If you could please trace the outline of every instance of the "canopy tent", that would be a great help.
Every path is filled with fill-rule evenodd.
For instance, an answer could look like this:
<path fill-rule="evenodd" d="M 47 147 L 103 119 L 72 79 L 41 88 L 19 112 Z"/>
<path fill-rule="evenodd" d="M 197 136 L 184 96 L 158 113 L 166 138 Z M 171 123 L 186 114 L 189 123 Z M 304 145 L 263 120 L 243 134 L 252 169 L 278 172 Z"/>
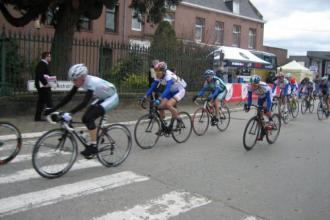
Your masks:
<path fill-rule="evenodd" d="M 212 52 L 214 55 L 214 60 L 220 60 L 221 54 L 222 52 L 223 54 L 223 59 L 225 63 L 225 66 L 244 66 L 254 68 L 261 68 L 265 66 L 263 65 L 270 65 L 270 63 L 266 61 L 261 59 L 253 54 L 248 50 L 243 49 L 235 47 L 232 47 L 222 46 Z"/>
<path fill-rule="evenodd" d="M 282 66 L 277 69 L 279 71 L 281 71 L 285 73 L 290 73 L 299 81 L 301 81 L 303 78 L 308 77 L 312 79 L 313 75 L 311 71 L 307 68 L 303 66 L 294 60 Z"/>

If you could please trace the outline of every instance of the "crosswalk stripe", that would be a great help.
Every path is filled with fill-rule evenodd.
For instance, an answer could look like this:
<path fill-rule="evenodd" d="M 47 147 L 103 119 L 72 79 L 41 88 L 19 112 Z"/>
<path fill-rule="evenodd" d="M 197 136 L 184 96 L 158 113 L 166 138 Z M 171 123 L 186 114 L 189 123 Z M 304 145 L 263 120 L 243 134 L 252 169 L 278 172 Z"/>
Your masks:
<path fill-rule="evenodd" d="M 0 199 L 0 217 L 1 217 L 28 210 L 34 208 L 40 207 L 83 196 L 126 185 L 137 182 L 146 181 L 150 178 L 143 176 L 141 176 L 129 171 L 119 173 L 101 177 L 96 178 L 75 183 L 63 185 L 44 190 L 19 195 L 6 198 Z"/>
<path fill-rule="evenodd" d="M 24 169 L 26 170 L 21 170 L 9 175 L 3 174 L 5 175 L 0 175 L 0 184 L 6 184 L 11 183 L 28 180 L 37 178 L 41 177 L 36 172 L 34 169 Z M 87 168 L 91 168 L 101 166 L 101 165 L 98 161 L 92 160 L 78 160 L 80 161 L 76 161 L 76 162 L 69 172 L 73 170 L 78 170 Z M 55 166 L 62 166 L 62 164 L 58 164 L 56 165 L 52 165 Z"/>
<path fill-rule="evenodd" d="M 125 211 L 116 211 L 105 215 L 100 217 L 95 218 L 92 220 L 106 220 L 111 219 L 122 220 L 126 219 L 133 220 L 142 220 L 146 219 L 151 220 L 161 219 L 164 220 L 178 215 L 181 213 L 187 212 L 192 209 L 211 203 L 211 200 L 196 194 L 192 194 L 188 192 L 182 191 L 172 191 L 172 192 L 165 194 L 158 198 L 151 200 L 147 201 L 145 204 L 139 205 Z"/>

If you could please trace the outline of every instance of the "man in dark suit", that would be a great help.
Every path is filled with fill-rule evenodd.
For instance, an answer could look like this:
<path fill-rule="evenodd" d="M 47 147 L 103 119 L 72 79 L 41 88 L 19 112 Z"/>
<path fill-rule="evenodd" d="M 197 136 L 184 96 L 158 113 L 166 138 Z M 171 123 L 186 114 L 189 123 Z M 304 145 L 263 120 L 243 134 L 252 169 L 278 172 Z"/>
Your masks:
<path fill-rule="evenodd" d="M 35 86 L 38 92 L 38 99 L 37 103 L 35 116 L 34 120 L 37 121 L 43 121 L 41 118 L 42 111 L 44 110 L 45 105 L 49 108 L 53 108 L 51 93 L 51 87 L 48 82 L 44 75 L 49 75 L 50 77 L 49 64 L 51 61 L 51 56 L 50 52 L 43 52 L 41 57 L 41 61 L 37 64 L 35 71 Z"/>

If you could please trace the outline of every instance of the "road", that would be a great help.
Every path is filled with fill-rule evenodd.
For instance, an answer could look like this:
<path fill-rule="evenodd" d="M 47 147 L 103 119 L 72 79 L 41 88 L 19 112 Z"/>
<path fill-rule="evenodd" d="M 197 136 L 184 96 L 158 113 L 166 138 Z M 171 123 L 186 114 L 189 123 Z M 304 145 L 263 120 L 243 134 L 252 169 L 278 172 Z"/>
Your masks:
<path fill-rule="evenodd" d="M 326 220 L 330 219 L 330 151 L 329 142 L 330 120 L 319 122 L 315 114 L 299 115 L 298 119 L 282 126 L 279 138 L 275 144 L 269 145 L 266 141 L 258 143 L 251 151 L 247 152 L 243 149 L 242 139 L 243 131 L 248 119 L 254 114 L 252 110 L 250 113 L 236 112 L 232 113 L 232 121 L 227 131 L 220 133 L 213 128 L 200 138 L 193 134 L 186 143 L 176 144 L 173 139 L 162 137 L 155 148 L 148 150 L 142 150 L 134 143 L 128 159 L 117 168 L 105 168 L 95 160 L 87 161 L 80 157 L 72 170 L 61 178 L 50 180 L 42 178 L 36 174 L 31 165 L 31 152 L 35 139 L 25 139 L 23 149 L 14 161 L 0 168 L 0 219 L 29 219 L 34 220 L 45 219 L 165 219 L 192 220 L 190 219 L 241 220 L 274 219 L 283 220 Z"/>

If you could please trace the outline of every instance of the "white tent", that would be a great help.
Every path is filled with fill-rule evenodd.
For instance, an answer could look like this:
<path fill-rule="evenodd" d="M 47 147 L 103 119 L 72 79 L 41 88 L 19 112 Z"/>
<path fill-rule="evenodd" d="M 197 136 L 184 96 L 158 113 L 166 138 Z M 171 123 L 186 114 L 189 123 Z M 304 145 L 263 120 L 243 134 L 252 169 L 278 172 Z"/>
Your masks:
<path fill-rule="evenodd" d="M 282 72 L 286 73 L 290 73 L 295 76 L 298 81 L 299 79 L 299 81 L 305 77 L 307 77 L 312 78 L 313 76 L 312 72 L 307 68 L 303 66 L 294 60 L 280 67 L 278 67 L 278 71 L 282 70 Z"/>

